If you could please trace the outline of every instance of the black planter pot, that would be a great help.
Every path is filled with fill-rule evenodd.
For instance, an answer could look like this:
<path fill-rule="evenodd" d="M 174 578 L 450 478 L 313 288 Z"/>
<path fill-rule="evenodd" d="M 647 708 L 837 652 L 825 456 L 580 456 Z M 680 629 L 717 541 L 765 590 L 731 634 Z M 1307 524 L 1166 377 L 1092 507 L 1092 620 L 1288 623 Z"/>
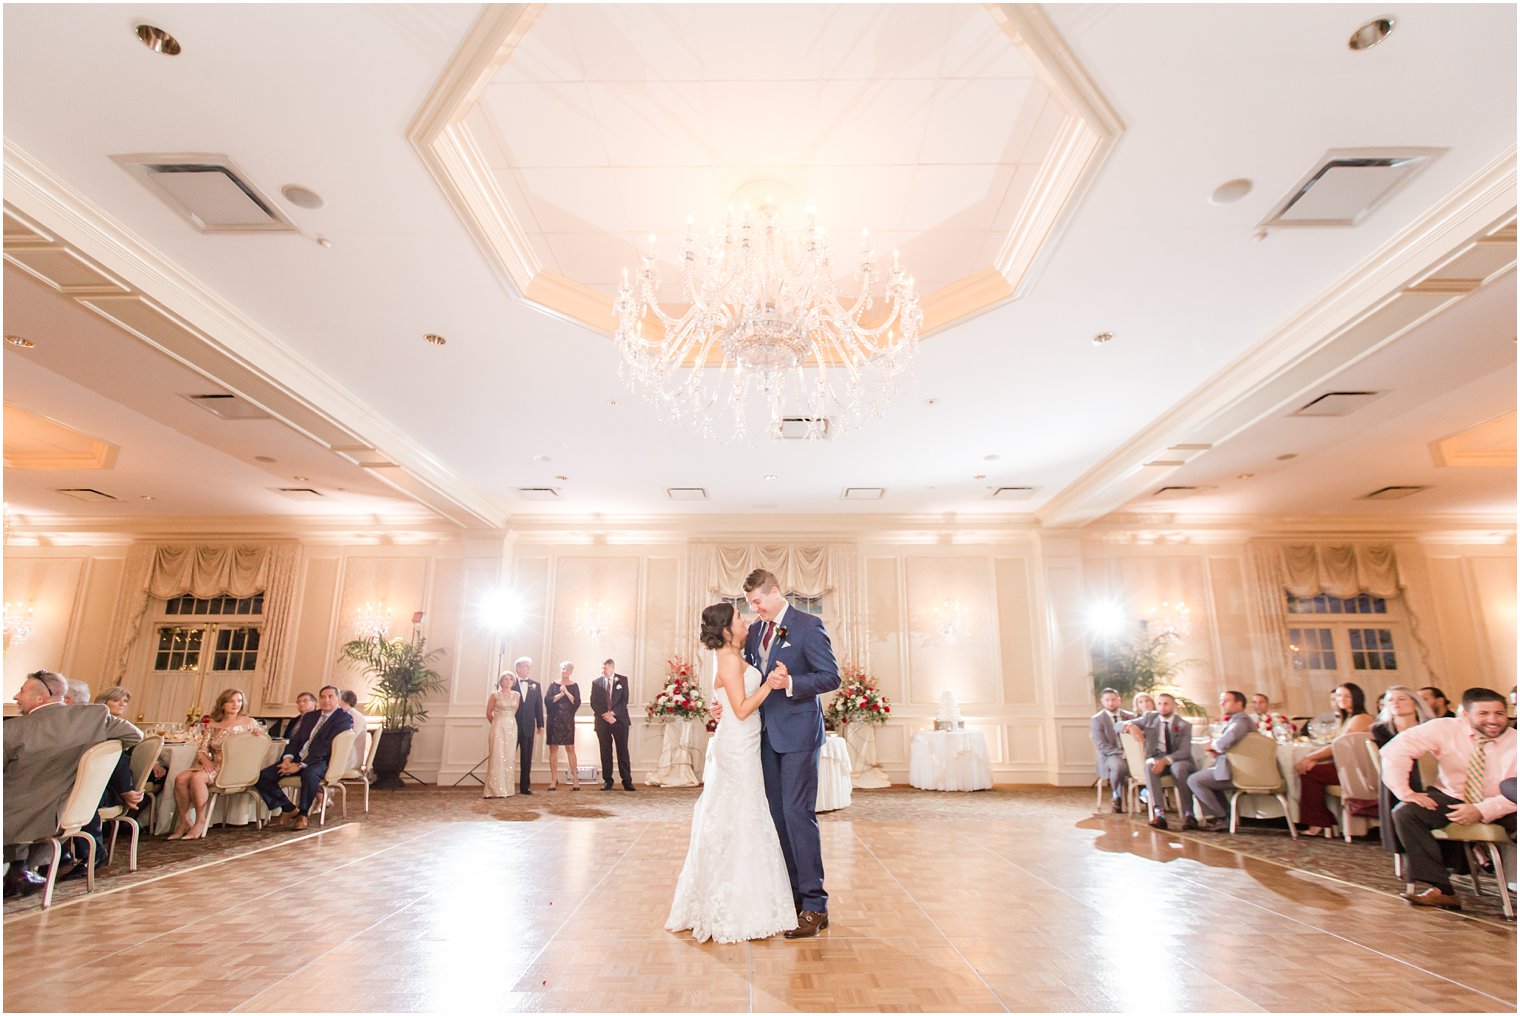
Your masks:
<path fill-rule="evenodd" d="M 414 731 L 410 728 L 397 731 L 386 730 L 381 733 L 381 739 L 374 760 L 374 769 L 377 775 L 374 785 L 376 789 L 401 789 L 404 785 L 399 774 L 404 771 L 408 760 Z"/>

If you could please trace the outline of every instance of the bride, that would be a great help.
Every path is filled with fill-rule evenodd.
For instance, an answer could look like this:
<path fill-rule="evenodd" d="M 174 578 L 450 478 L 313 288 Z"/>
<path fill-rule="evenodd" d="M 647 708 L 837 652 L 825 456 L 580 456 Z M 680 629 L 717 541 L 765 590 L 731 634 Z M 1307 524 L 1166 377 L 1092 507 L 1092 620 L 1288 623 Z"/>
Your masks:
<path fill-rule="evenodd" d="M 785 862 L 765 793 L 760 752 L 761 720 L 757 710 L 770 691 L 756 668 L 747 666 L 741 655 L 748 629 L 732 603 L 717 603 L 703 610 L 700 641 L 714 652 L 714 697 L 723 707 L 704 775 L 704 789 L 694 808 L 689 847 L 665 929 L 674 932 L 690 929 L 696 941 L 736 942 L 767 937 L 796 927 L 797 919 Z"/>

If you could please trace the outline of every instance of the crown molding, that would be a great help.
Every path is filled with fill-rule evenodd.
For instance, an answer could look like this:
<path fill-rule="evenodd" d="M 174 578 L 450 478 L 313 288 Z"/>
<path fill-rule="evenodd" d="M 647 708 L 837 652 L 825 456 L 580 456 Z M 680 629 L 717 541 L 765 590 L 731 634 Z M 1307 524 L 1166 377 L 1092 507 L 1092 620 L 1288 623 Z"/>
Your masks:
<path fill-rule="evenodd" d="M 1044 525 L 1085 525 L 1115 510 L 1161 481 L 1181 464 L 1163 453 L 1166 448 L 1187 445 L 1217 446 L 1267 416 L 1302 391 L 1392 341 L 1484 283 L 1513 270 L 1512 266 L 1471 286 L 1420 288 L 1423 282 L 1479 244 L 1502 238 L 1514 223 L 1517 149 L 1512 145 L 1457 190 L 1377 250 L 1280 327 L 1144 427 L 1044 505 L 1038 515 Z M 1159 460 L 1168 463 L 1160 467 L 1144 465 Z"/>
<path fill-rule="evenodd" d="M 198 342 L 212 360 L 221 359 L 255 379 L 257 386 L 290 402 L 283 407 L 232 380 L 216 377 L 204 364 L 153 341 L 149 335 L 114 317 L 101 296 L 76 296 L 80 303 L 190 367 L 248 398 L 282 422 L 335 453 L 344 445 L 371 448 L 401 469 L 368 470 L 373 477 L 466 528 L 500 528 L 502 512 L 425 449 L 266 330 L 90 202 L 7 138 L 4 143 L 4 189 L 6 202 L 53 234 L 74 253 L 98 263 L 108 275 L 121 279 L 136 293 L 111 296 L 114 302 L 140 303 Z M 300 416 L 322 422 L 326 437 L 298 421 Z M 332 440 L 332 430 L 347 436 L 340 443 Z"/>

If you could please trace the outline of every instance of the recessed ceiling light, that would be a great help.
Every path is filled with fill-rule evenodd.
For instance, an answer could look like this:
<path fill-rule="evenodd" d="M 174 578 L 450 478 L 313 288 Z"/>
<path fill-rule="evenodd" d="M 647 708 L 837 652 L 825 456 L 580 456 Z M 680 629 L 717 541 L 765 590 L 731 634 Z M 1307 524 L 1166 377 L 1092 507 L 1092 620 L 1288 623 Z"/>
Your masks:
<path fill-rule="evenodd" d="M 22 349 L 30 349 L 35 348 L 35 343 L 31 340 L 19 335 L 10 334 L 5 336 L 5 342 Z"/>
<path fill-rule="evenodd" d="M 984 480 L 987 478 L 985 474 L 976 474 L 972 479 L 979 481 Z"/>
<path fill-rule="evenodd" d="M 425 342 L 437 346 L 442 346 L 446 344 L 447 340 L 444 336 L 436 333 L 428 333 L 424 335 Z"/>
<path fill-rule="evenodd" d="M 263 455 L 254 456 L 255 461 L 266 463 L 275 463 L 277 460 L 273 457 Z"/>
<path fill-rule="evenodd" d="M 310 482 L 309 477 L 300 475 L 297 475 L 292 477 L 293 480 L 299 482 Z"/>
<path fill-rule="evenodd" d="M 1000 458 L 1000 456 L 996 454 L 990 454 L 983 456 L 983 460 L 989 462 L 998 461 Z"/>
<path fill-rule="evenodd" d="M 1255 474 L 1247 473 L 1242 473 L 1237 476 L 1237 480 L 1248 480 L 1253 478 Z"/>
<path fill-rule="evenodd" d="M 1276 457 L 1278 461 L 1288 461 L 1298 457 L 1297 453 L 1286 453 Z"/>
<path fill-rule="evenodd" d="M 152 501 L 156 500 L 156 496 L 152 495 L 145 495 L 139 495 L 139 500 L 146 501 Z"/>
<path fill-rule="evenodd" d="M 924 400 L 924 404 L 931 407 L 937 405 L 939 400 L 936 398 L 928 398 Z"/>
<path fill-rule="evenodd" d="M 173 56 L 180 54 L 182 49 L 180 43 L 171 35 L 160 27 L 145 23 L 140 23 L 134 26 L 135 34 L 142 44 L 154 52 L 164 55 Z"/>
<path fill-rule="evenodd" d="M 1238 178 L 1227 181 L 1216 188 L 1210 196 L 1210 203 L 1217 205 L 1233 203 L 1242 199 L 1250 193 L 1254 185 L 1250 179 Z"/>
<path fill-rule="evenodd" d="M 569 481 L 569 475 L 560 474 L 555 476 L 556 481 Z"/>
<path fill-rule="evenodd" d="M 546 463 L 552 460 L 546 455 L 539 454 L 532 457 L 533 462 Z"/>
<path fill-rule="evenodd" d="M 777 474 L 767 474 L 764 476 L 764 480 L 769 481 L 773 481 L 777 480 Z"/>
<path fill-rule="evenodd" d="M 1092 337 L 1092 344 L 1100 346 L 1110 343 L 1115 337 L 1115 333 L 1108 331 L 1103 331 Z"/>
<path fill-rule="evenodd" d="M 613 399 L 614 400 L 608 400 L 608 405 L 611 407 L 615 407 L 619 404 L 617 400 Z"/>
<path fill-rule="evenodd" d="M 293 204 L 299 207 L 309 209 L 321 209 L 325 203 L 323 198 L 311 189 L 295 184 L 288 184 L 281 188 L 282 195 Z"/>
<path fill-rule="evenodd" d="M 1354 51 L 1362 51 L 1377 45 L 1389 35 L 1396 23 L 1394 18 L 1386 16 L 1374 19 L 1360 26 L 1348 39 L 1348 48 Z"/>
<path fill-rule="evenodd" d="M 324 236 L 319 235 L 314 239 L 317 244 L 325 249 L 331 249 L 334 245 L 332 241 Z"/>

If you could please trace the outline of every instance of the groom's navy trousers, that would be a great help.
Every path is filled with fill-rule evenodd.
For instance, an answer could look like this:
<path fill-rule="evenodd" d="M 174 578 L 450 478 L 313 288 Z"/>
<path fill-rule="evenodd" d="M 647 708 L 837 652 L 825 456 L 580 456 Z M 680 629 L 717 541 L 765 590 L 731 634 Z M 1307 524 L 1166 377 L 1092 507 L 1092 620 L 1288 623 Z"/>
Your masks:
<path fill-rule="evenodd" d="M 792 695 L 773 691 L 762 704 L 762 767 L 769 808 L 778 833 L 796 904 L 802 909 L 822 913 L 828 910 L 816 809 L 819 752 L 824 742 L 824 722 L 818 696 L 838 688 L 841 682 L 828 636 L 819 618 L 789 608 L 782 613 L 773 635 L 777 641 L 766 658 L 761 642 L 765 625 L 755 624 L 746 645 L 746 658 L 767 676 L 777 663 L 784 663 L 791 678 Z"/>

